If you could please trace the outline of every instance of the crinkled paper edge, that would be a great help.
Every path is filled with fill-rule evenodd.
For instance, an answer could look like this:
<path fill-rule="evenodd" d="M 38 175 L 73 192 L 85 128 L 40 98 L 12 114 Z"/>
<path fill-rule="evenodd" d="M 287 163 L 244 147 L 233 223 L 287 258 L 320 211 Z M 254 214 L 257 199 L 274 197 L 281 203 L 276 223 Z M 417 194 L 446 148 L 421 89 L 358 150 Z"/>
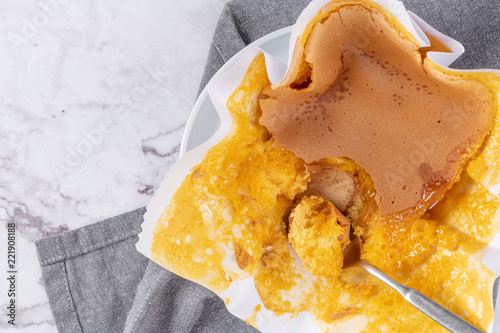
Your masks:
<path fill-rule="evenodd" d="M 307 25 L 329 0 L 314 0 L 304 10 L 298 19 L 292 30 L 289 51 L 289 60 L 287 66 L 271 55 L 254 46 L 250 45 L 239 53 L 240 57 L 232 67 L 209 82 L 206 89 L 220 117 L 221 125 L 214 135 L 204 143 L 188 152 L 173 165 L 167 174 L 147 207 L 141 232 L 136 246 L 137 250 L 151 259 L 151 247 L 154 227 L 174 193 L 193 167 L 202 161 L 207 151 L 221 140 L 229 133 L 232 120 L 226 105 L 227 99 L 241 82 L 251 61 L 260 53 L 264 53 L 269 79 L 274 84 L 281 82 L 289 68 L 295 42 Z M 302 313 L 292 318 L 288 315 L 277 316 L 265 308 L 258 294 L 252 277 L 246 279 L 233 282 L 228 289 L 218 296 L 228 299 L 227 307 L 232 314 L 244 320 L 252 314 L 257 304 L 263 305 L 254 322 L 262 332 L 289 331 L 313 332 L 322 331 L 309 313 Z M 430 43 L 424 32 L 429 33 L 438 38 L 451 49 L 452 53 L 429 52 L 427 56 L 435 63 L 446 68 L 464 52 L 464 48 L 461 43 L 441 33 L 433 28 L 415 14 L 406 10 L 402 2 L 394 0 L 374 0 L 397 17 L 406 29 L 415 36 L 421 47 L 429 46 Z M 483 259 L 483 263 L 496 274 L 500 274 L 500 232 L 490 244 Z M 349 320 L 341 323 L 335 328 L 340 331 L 344 325 L 352 330 L 357 326 L 365 324 L 361 317 L 355 316 Z M 500 332 L 500 320 L 492 324 L 488 332 Z M 500 318 L 500 301 L 495 312 L 495 317 Z M 481 71 L 500 72 L 495 70 L 476 70 Z M 234 267 L 236 271 L 236 263 L 233 259 Z M 498 195 L 498 188 L 494 193 Z"/>

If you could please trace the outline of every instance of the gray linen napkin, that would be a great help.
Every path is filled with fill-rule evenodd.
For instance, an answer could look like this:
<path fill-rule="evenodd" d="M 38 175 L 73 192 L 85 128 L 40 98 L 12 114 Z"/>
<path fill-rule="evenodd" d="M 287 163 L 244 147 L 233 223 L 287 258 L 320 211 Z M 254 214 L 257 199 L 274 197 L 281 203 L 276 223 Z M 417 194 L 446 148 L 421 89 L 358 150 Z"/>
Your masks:
<path fill-rule="evenodd" d="M 46 290 L 54 318 L 59 332 L 258 332 L 254 329 L 228 313 L 223 302 L 215 294 L 196 284 L 183 279 L 155 264 L 136 251 L 135 247 L 145 208 L 137 210 L 59 235 L 39 240 L 36 244 Z M 500 68 L 500 5 L 498 0 L 478 0 L 473 2 L 452 0 L 405 0 L 405 5 L 437 29 L 462 42 L 467 51 L 453 66 L 459 68 Z M 296 19 L 309 0 L 233 0 L 226 5 L 221 16 L 214 37 L 201 85 L 202 89 L 216 71 L 241 48 L 260 37 L 277 29 L 293 24 Z"/>

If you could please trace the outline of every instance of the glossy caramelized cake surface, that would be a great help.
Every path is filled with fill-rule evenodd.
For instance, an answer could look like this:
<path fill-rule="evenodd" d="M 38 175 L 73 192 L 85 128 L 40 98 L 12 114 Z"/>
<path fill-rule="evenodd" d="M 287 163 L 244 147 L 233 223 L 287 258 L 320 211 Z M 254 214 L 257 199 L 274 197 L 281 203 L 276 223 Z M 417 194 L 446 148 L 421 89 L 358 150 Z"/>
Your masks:
<path fill-rule="evenodd" d="M 457 177 L 465 162 L 476 153 L 490 129 L 494 115 L 492 93 L 481 83 L 464 76 L 450 75 L 437 70 L 428 62 L 423 61 L 418 45 L 410 39 L 404 38 L 386 21 L 383 15 L 360 6 L 347 6 L 336 11 L 313 27 L 300 58 L 304 67 L 309 68 L 308 72 L 296 78 L 289 78 L 278 87 L 265 89 L 266 97 L 261 103 L 263 114 L 261 122 L 275 137 L 277 143 L 285 147 L 309 163 L 322 158 L 344 156 L 353 159 L 371 175 L 379 200 L 378 204 L 381 216 L 418 208 L 419 213 L 432 205 Z M 431 192 L 439 193 L 431 201 L 427 198 Z"/>
<path fill-rule="evenodd" d="M 234 281 L 252 276 L 264 306 L 279 315 L 310 312 L 324 330 L 377 332 L 446 332 L 443 328 L 408 304 L 395 292 L 356 266 L 342 270 L 342 250 L 347 244 L 348 222 L 363 241 L 363 258 L 400 282 L 417 289 L 485 331 L 493 318 L 491 289 L 495 276 L 482 264 L 480 253 L 498 231 L 499 200 L 484 187 L 499 178 L 496 162 L 500 157 L 495 144 L 500 136 L 497 123 L 499 80 L 493 73 L 454 73 L 433 64 L 401 26 L 377 5 L 363 2 L 332 2 L 310 23 L 303 36 L 290 71 L 282 84 L 273 87 L 268 80 L 263 55 L 257 56 L 250 65 L 242 82 L 226 102 L 233 119 L 231 133 L 208 151 L 202 162 L 194 167 L 174 194 L 155 228 L 152 249 L 152 259 L 176 273 L 220 293 Z M 393 154 L 403 156 L 418 148 L 418 139 L 425 143 L 437 132 L 441 139 L 433 150 L 416 160 L 420 166 L 410 165 L 401 179 Z M 358 25 L 369 30 L 383 48 L 342 36 Z M 317 42 L 326 43 L 321 34 L 342 40 L 346 48 L 321 48 Z M 385 168 L 396 175 L 391 186 L 384 187 Z M 428 50 L 442 49 L 444 45 L 434 44 Z M 327 267 L 328 258 L 333 258 L 331 266 Z M 382 136 L 378 142 L 371 136 Z"/>

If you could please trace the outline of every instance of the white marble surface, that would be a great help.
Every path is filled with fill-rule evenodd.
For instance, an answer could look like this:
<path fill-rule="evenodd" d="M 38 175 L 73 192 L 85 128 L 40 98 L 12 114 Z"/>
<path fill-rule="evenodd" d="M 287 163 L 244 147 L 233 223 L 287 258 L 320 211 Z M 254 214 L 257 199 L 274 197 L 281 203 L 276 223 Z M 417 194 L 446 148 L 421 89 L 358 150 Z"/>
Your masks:
<path fill-rule="evenodd" d="M 177 158 L 184 125 L 194 102 L 216 22 L 226 0 L 152 1 L 114 0 L 105 1 L 7 0 L 0 3 L 0 139 L 0 219 L 2 227 L 11 220 L 17 223 L 18 287 L 16 327 L 8 326 L 4 309 L 0 313 L 0 332 L 56 332 L 42 281 L 34 244 L 37 239 L 77 228 L 107 217 L 119 214 L 147 204 L 169 167 Z M 0 309 L 6 308 L 6 233 L 4 228 L 0 233 Z"/>

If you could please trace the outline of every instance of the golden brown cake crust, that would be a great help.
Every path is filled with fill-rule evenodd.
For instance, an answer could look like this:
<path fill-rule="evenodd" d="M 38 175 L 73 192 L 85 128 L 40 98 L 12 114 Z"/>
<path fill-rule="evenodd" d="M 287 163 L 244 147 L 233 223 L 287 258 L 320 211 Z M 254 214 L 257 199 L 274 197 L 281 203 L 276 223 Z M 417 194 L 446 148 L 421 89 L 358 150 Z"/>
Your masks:
<path fill-rule="evenodd" d="M 237 264 L 239 268 L 243 270 L 247 267 L 253 263 L 253 259 L 251 255 L 246 251 L 242 245 L 237 242 L 234 245 L 234 252 Z"/>
<path fill-rule="evenodd" d="M 343 252 L 350 242 L 350 225 L 349 220 L 328 200 L 320 197 L 313 196 L 309 197 L 303 197 L 297 205 L 293 209 L 289 218 L 289 227 L 288 240 L 305 264 L 308 270 L 315 274 L 337 277 L 340 273 L 342 269 L 343 259 Z"/>
<path fill-rule="evenodd" d="M 360 5 L 344 7 L 313 27 L 305 46 L 304 53 L 312 74 L 309 80 L 300 79 L 299 85 L 293 83 L 265 89 L 266 98 L 260 102 L 263 112 L 260 122 L 272 133 L 278 145 L 282 145 L 309 163 L 327 157 L 347 157 L 353 160 L 371 175 L 377 195 L 380 214 L 385 215 L 416 210 L 420 213 L 433 204 L 456 179 L 465 162 L 476 153 L 491 127 L 494 109 L 491 104 L 491 94 L 480 82 L 444 74 L 422 59 L 416 44 L 404 38 L 389 25 L 382 14 Z"/>

